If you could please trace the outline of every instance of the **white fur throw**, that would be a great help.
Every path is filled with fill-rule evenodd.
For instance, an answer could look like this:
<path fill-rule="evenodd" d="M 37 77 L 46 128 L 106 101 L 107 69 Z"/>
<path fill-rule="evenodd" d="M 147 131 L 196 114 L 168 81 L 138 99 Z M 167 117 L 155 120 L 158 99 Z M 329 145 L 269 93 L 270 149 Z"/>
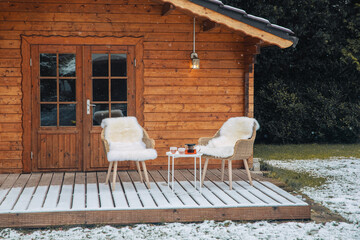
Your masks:
<path fill-rule="evenodd" d="M 102 121 L 101 126 L 103 128 L 105 128 L 105 138 L 109 144 L 109 151 L 107 154 L 108 161 L 125 161 L 129 160 L 136 161 L 140 161 L 149 160 L 157 158 L 157 153 L 155 149 L 146 149 L 146 144 L 142 141 L 143 135 L 143 131 L 141 127 L 138 123 L 136 117 L 120 117 L 118 118 L 107 118 Z"/>
<path fill-rule="evenodd" d="M 235 117 L 227 120 L 223 125 L 220 130 L 220 136 L 210 140 L 206 146 L 199 146 L 199 151 L 204 154 L 216 157 L 224 158 L 232 156 L 234 152 L 234 147 L 236 143 L 239 139 L 247 139 L 251 138 L 254 124 L 256 125 L 256 131 L 260 127 L 258 123 L 254 118 L 242 117 Z"/>
<path fill-rule="evenodd" d="M 157 158 L 157 153 L 155 149 L 138 149 L 135 151 L 129 151 L 125 150 L 123 151 L 113 150 L 109 151 L 107 155 L 108 161 L 139 161 L 152 160 Z"/>
<path fill-rule="evenodd" d="M 106 118 L 102 120 L 101 125 L 102 128 L 105 128 L 105 139 L 109 142 L 137 142 L 142 140 L 143 136 L 143 131 L 141 127 L 138 123 L 136 118 L 134 117 L 120 117 L 116 118 Z"/>

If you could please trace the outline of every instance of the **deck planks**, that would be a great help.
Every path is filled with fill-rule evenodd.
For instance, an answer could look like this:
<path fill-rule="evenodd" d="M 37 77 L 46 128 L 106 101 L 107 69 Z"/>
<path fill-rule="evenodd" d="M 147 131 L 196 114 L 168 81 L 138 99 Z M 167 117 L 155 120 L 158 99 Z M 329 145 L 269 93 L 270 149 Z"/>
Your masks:
<path fill-rule="evenodd" d="M 97 179 L 96 172 L 88 172 L 86 176 L 87 183 L 86 184 L 86 208 L 93 209 L 99 209 L 100 207 L 99 197 L 98 190 L 98 184 Z"/>
<path fill-rule="evenodd" d="M 186 180 L 177 170 L 174 175 L 175 176 L 176 176 L 174 185 L 174 189 L 172 189 L 172 194 L 173 194 L 179 198 L 184 204 L 186 206 L 190 206 L 192 207 L 197 206 L 200 204 L 197 202 L 192 198 L 181 184 L 182 181 L 186 181 Z M 167 171 L 164 170 L 160 170 L 159 172 L 163 177 L 163 178 L 167 177 Z"/>
<path fill-rule="evenodd" d="M 112 191 L 113 199 L 114 199 L 114 203 L 117 209 L 127 209 L 129 208 L 129 204 L 126 197 L 125 192 L 120 181 L 119 177 L 117 175 L 117 179 L 115 185 L 115 190 Z"/>
<path fill-rule="evenodd" d="M 138 193 L 138 195 L 144 205 L 144 207 L 149 208 L 153 208 L 157 206 L 154 200 L 152 195 L 151 195 L 149 190 L 147 188 L 143 182 L 140 182 L 140 178 L 138 172 L 134 171 L 128 171 L 128 173 L 132 182 L 133 182 L 135 188 Z"/>
<path fill-rule="evenodd" d="M 233 190 L 235 191 L 252 203 L 258 206 L 262 206 L 260 205 L 266 206 L 267 204 L 267 203 L 263 201 L 255 195 L 244 188 L 240 187 L 237 185 L 233 186 Z M 216 178 L 218 182 L 221 178 L 221 173 L 219 170 L 213 169 L 208 171 L 212 173 L 212 176 L 216 177 Z M 240 180 L 240 178 L 236 175 L 234 175 L 234 179 L 232 180 Z M 228 187 L 228 183 L 226 181 L 227 185 Z M 235 172 L 234 169 L 233 171 Z"/>
<path fill-rule="evenodd" d="M 112 196 L 110 187 L 108 183 L 105 183 L 106 177 L 106 173 L 104 172 L 97 172 L 97 175 L 99 190 L 100 204 L 101 208 L 114 208 L 114 204 Z"/>
<path fill-rule="evenodd" d="M 44 202 L 43 208 L 46 209 L 55 209 L 57 205 L 61 188 L 62 183 L 63 179 L 64 173 L 54 173 L 52 178 L 51 183 Z"/>
<path fill-rule="evenodd" d="M 29 174 L 22 174 L 16 181 L 13 186 L 10 190 L 6 196 L 4 200 L 0 206 L 0 211 L 3 210 L 12 210 L 24 188 L 30 176 Z"/>
<path fill-rule="evenodd" d="M 0 186 L 1 186 L 9 175 L 10 174 L 0 174 Z"/>
<path fill-rule="evenodd" d="M 129 203 L 130 208 L 142 208 L 143 206 L 141 201 L 139 198 L 135 188 L 127 172 L 118 172 L 118 176 L 119 176 L 122 182 L 124 192 L 127 199 L 128 205 Z M 115 191 L 121 191 L 119 190 L 116 187 Z"/>
<path fill-rule="evenodd" d="M 23 191 L 15 205 L 13 209 L 13 210 L 18 211 L 24 210 L 27 209 L 27 208 L 30 203 L 31 199 L 38 184 L 40 180 L 41 176 L 41 174 L 40 173 L 36 173 L 31 175 L 29 180 L 26 185 Z"/>
<path fill-rule="evenodd" d="M 72 196 L 74 184 L 75 173 L 71 172 L 73 173 L 65 173 L 63 182 L 60 194 L 59 201 L 56 207 L 59 210 L 66 210 L 71 208 L 71 207 L 73 196 Z"/>
<path fill-rule="evenodd" d="M 23 216 L 20 214 L 43 214 L 49 218 L 53 214 L 68 212 L 72 222 L 76 219 L 86 218 L 86 213 L 93 211 L 110 216 L 109 222 L 119 218 L 113 211 L 134 211 L 135 216 L 142 216 L 141 211 L 159 210 L 156 216 L 163 216 L 162 221 L 171 215 L 178 221 L 193 221 L 181 213 L 190 213 L 185 209 L 194 209 L 194 221 L 205 214 L 202 219 L 211 219 L 211 211 L 214 216 L 221 212 L 218 220 L 234 213 L 226 209 L 230 208 L 235 211 L 244 212 L 239 209 L 253 209 L 254 213 L 244 216 L 229 217 L 230 220 L 243 219 L 259 220 L 264 219 L 286 219 L 285 215 L 288 211 L 292 220 L 298 216 L 307 216 L 305 211 L 310 208 L 306 203 L 269 182 L 254 180 L 254 186 L 243 180 L 238 172 L 233 183 L 233 190 L 229 190 L 228 182 L 220 182 L 220 170 L 208 170 L 204 185 L 200 191 L 194 188 L 194 170 L 176 170 L 174 191 L 167 185 L 167 170 L 154 170 L 149 172 L 151 189 L 147 189 L 145 183 L 140 181 L 138 171 L 118 171 L 115 190 L 111 189 L 111 183 L 105 183 L 106 172 L 77 172 L 55 173 L 12 174 L 1 177 L 3 182 L 0 187 L 0 226 L 19 226 L 14 220 L 12 225 L 6 220 L 1 220 L 2 218 Z M 264 211 L 263 216 L 255 211 Z M 134 217 L 127 212 L 123 212 L 127 216 Z M 61 215 L 65 220 L 67 215 Z M 279 212 L 279 207 L 284 209 Z M 33 217 L 36 222 L 38 217 Z M 122 219 L 118 223 L 126 221 Z M 52 225 L 56 225 L 56 219 Z M 92 218 L 97 219 L 93 214 Z M 84 225 L 89 221 L 85 220 Z"/>
<path fill-rule="evenodd" d="M 171 206 L 176 207 L 183 207 L 184 205 L 182 201 L 174 194 L 170 190 L 168 187 L 168 184 L 159 172 L 160 171 L 151 171 L 150 174 L 151 178 L 153 178 L 154 182 L 163 194 L 164 196 L 170 204 Z M 152 184 L 152 183 L 153 182 L 149 183 Z"/>
<path fill-rule="evenodd" d="M 10 174 L 4 181 L 4 182 L 1 187 L 0 192 L 0 203 L 1 205 L 4 200 L 9 191 L 10 191 L 16 180 L 20 175 L 18 174 Z"/>
<path fill-rule="evenodd" d="M 40 210 L 42 207 L 44 203 L 45 198 L 50 185 L 53 174 L 54 173 L 46 173 L 42 174 L 40 181 L 35 191 L 29 204 L 28 209 L 36 210 Z"/>
<path fill-rule="evenodd" d="M 75 176 L 75 181 L 73 197 L 72 205 L 72 209 L 74 210 L 78 210 L 85 209 L 85 173 L 81 172 L 77 172 Z"/>

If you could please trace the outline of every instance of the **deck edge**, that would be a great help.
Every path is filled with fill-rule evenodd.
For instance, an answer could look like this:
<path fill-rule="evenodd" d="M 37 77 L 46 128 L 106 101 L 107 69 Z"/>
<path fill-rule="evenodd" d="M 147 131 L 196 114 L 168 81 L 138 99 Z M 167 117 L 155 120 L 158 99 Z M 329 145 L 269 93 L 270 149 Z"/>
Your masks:
<path fill-rule="evenodd" d="M 200 208 L 195 211 L 192 209 L 173 209 L 129 210 L 96 211 L 56 212 L 30 213 L 18 213 L 0 214 L 0 228 L 11 227 L 22 227 L 29 228 L 80 225 L 88 225 L 101 224 L 106 225 L 110 224 L 121 225 L 144 223 L 186 222 L 201 222 L 205 220 L 225 221 L 223 220 L 243 221 L 266 220 L 292 220 L 311 219 L 310 206 L 283 206 L 279 207 L 259 207 L 237 208 Z"/>

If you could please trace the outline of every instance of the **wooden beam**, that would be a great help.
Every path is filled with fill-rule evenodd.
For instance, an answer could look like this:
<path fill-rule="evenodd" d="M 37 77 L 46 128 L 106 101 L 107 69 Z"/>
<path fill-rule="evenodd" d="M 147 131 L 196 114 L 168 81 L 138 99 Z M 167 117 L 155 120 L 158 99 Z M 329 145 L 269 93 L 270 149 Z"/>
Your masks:
<path fill-rule="evenodd" d="M 207 19 L 208 20 L 205 20 L 202 24 L 202 29 L 204 32 L 209 31 L 215 28 L 216 27 L 218 27 L 218 24 L 214 22 Z"/>
<path fill-rule="evenodd" d="M 22 156 L 23 172 L 27 173 L 31 171 L 31 166 L 32 162 L 31 157 L 31 112 L 31 88 L 31 78 L 30 53 L 30 49 L 31 45 L 27 40 L 23 38 L 21 42 L 22 67 L 22 72 L 23 76 L 22 83 L 22 96 L 23 94 L 22 103 L 23 112 L 22 125 L 24 130 L 22 138 L 23 150 Z"/>
<path fill-rule="evenodd" d="M 237 221 L 272 220 L 293 219 L 310 219 L 310 206 L 281 206 L 279 207 L 266 207 L 212 208 L 199 208 L 195 210 L 191 208 L 165 209 L 124 210 L 96 211 L 50 212 L 18 213 L 0 214 L 0 227 L 42 227 L 68 225 L 78 225 L 109 224 L 120 224 L 125 225 L 139 223 L 186 222 L 201 222 L 205 220 L 225 221 L 229 219 Z"/>
<path fill-rule="evenodd" d="M 169 3 L 173 5 L 178 9 L 181 9 L 189 12 L 197 16 L 206 18 L 216 23 L 224 25 L 229 28 L 243 33 L 252 37 L 261 39 L 265 44 L 275 45 L 281 48 L 287 48 L 293 45 L 293 42 L 270 33 L 250 25 L 234 19 L 217 12 L 196 4 L 191 2 L 187 0 L 158 0 L 165 3 Z"/>
<path fill-rule="evenodd" d="M 175 11 L 175 6 L 173 4 L 169 3 L 165 3 L 163 6 L 162 10 L 162 14 L 160 15 L 164 16 L 169 15 L 174 9 Z"/>
<path fill-rule="evenodd" d="M 245 116 L 252 117 L 254 116 L 254 103 L 253 99 L 254 93 L 254 67 L 256 59 L 256 55 L 261 53 L 260 52 L 260 48 L 263 41 L 259 39 L 257 39 L 251 38 L 246 41 L 245 45 L 245 50 L 246 54 L 244 56 L 244 72 L 245 70 L 244 77 L 244 108 Z M 251 160 L 252 162 L 252 157 Z"/>

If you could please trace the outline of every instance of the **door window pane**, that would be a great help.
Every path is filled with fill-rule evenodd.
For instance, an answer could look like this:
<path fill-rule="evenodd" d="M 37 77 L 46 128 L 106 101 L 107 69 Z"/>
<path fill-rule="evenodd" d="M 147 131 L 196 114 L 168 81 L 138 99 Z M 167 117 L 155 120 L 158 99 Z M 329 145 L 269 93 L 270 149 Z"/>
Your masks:
<path fill-rule="evenodd" d="M 59 76 L 62 77 L 75 77 L 76 75 L 76 61 L 75 54 L 59 54 Z"/>
<path fill-rule="evenodd" d="M 56 102 L 57 100 L 57 96 L 56 79 L 41 79 L 40 82 L 40 100 L 43 102 Z"/>
<path fill-rule="evenodd" d="M 125 103 L 117 103 L 115 104 L 111 104 L 111 117 L 126 117 L 127 115 L 127 104 Z"/>
<path fill-rule="evenodd" d="M 93 76 L 101 76 L 105 77 L 109 75 L 109 71 L 108 54 L 92 54 L 92 66 Z"/>
<path fill-rule="evenodd" d="M 127 76 L 127 58 L 126 54 L 111 54 L 111 76 L 117 76 L 122 77 Z"/>
<path fill-rule="evenodd" d="M 55 104 L 41 104 L 41 126 L 57 126 L 57 105 Z"/>
<path fill-rule="evenodd" d="M 60 79 L 59 82 L 59 100 L 62 102 L 67 102 L 76 101 L 76 83 L 75 79 Z"/>
<path fill-rule="evenodd" d="M 111 100 L 114 101 L 127 101 L 127 80 L 125 79 L 112 79 L 111 82 Z"/>
<path fill-rule="evenodd" d="M 48 77 L 56 77 L 57 63 L 57 61 L 56 54 L 52 54 L 42 53 L 40 55 L 40 76 L 43 77 L 43 76 Z"/>
<path fill-rule="evenodd" d="M 76 104 L 60 104 L 59 107 L 59 125 L 62 126 L 76 126 Z"/>
<path fill-rule="evenodd" d="M 108 79 L 93 79 L 93 101 L 108 101 L 109 99 L 109 92 Z"/>
<path fill-rule="evenodd" d="M 102 120 L 109 117 L 109 105 L 107 104 L 96 104 L 95 108 L 94 106 L 93 109 L 93 126 L 100 125 Z"/>

